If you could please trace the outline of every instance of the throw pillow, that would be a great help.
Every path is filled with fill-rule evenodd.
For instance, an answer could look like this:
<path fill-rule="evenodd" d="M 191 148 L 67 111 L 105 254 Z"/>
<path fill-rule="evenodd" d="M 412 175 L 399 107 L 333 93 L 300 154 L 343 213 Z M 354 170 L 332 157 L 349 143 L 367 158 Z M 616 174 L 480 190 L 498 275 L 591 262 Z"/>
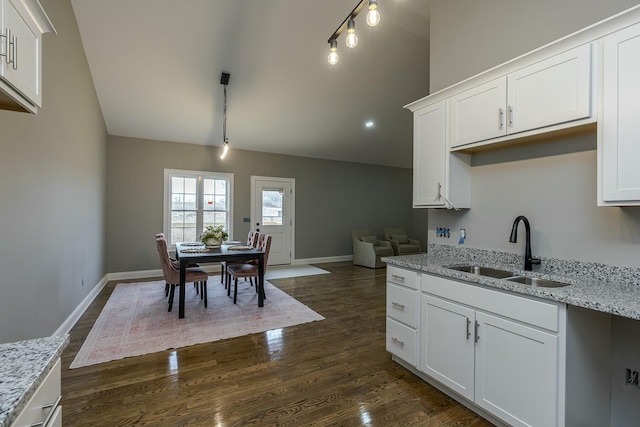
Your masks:
<path fill-rule="evenodd" d="M 371 243 L 375 246 L 379 245 L 378 244 L 378 241 L 376 237 L 377 236 L 363 236 L 359 239 L 364 242 Z"/>
<path fill-rule="evenodd" d="M 409 239 L 407 235 L 405 234 L 401 234 L 403 235 L 392 235 L 392 240 L 394 240 L 401 244 L 405 244 L 409 243 Z"/>

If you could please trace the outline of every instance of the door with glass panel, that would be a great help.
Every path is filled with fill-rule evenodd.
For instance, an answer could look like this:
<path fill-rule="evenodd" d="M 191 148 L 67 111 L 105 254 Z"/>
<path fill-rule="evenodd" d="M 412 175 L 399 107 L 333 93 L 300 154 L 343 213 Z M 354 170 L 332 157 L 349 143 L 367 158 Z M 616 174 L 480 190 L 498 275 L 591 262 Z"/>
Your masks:
<path fill-rule="evenodd" d="M 251 229 L 272 236 L 268 265 L 274 265 L 291 264 L 293 247 L 294 213 L 294 188 L 295 180 L 290 178 L 252 177 L 252 222 Z"/>

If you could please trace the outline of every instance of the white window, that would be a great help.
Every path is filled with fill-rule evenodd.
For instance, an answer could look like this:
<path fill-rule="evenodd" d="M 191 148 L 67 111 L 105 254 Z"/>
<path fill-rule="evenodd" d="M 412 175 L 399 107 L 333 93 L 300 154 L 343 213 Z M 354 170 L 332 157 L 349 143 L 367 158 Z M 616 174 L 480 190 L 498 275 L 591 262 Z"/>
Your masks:
<path fill-rule="evenodd" d="M 209 172 L 175 170 L 165 169 L 164 178 L 164 232 L 169 244 L 173 245 L 178 242 L 189 242 L 198 241 L 205 227 L 222 225 L 229 234 L 229 240 L 232 234 L 233 186 L 233 174 Z"/>

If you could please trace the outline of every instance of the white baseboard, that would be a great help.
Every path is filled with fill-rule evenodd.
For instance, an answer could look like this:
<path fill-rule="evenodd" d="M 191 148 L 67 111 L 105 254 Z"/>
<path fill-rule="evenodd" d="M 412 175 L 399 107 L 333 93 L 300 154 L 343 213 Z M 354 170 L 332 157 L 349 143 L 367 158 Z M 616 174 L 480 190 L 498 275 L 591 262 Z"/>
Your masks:
<path fill-rule="evenodd" d="M 353 261 L 353 255 L 342 255 L 344 256 L 320 257 L 314 258 L 296 259 L 292 261 L 292 264 L 317 264 L 333 262 Z"/>
<path fill-rule="evenodd" d="M 61 335 L 68 334 L 72 328 L 85 311 L 106 285 L 109 281 L 107 273 L 100 281 L 81 302 L 53 334 L 54 335 Z"/>

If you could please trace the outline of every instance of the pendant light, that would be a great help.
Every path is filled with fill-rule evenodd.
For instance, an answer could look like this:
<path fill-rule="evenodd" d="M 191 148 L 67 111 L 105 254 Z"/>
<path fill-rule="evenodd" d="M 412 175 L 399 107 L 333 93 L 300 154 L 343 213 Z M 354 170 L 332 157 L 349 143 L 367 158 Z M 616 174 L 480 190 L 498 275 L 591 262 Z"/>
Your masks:
<path fill-rule="evenodd" d="M 377 9 L 378 8 L 377 1 L 378 0 L 369 0 L 368 10 L 369 8 L 369 10 L 367 14 L 366 21 L 369 26 L 377 26 L 380 21 L 380 15 Z"/>
<path fill-rule="evenodd" d="M 227 108 L 227 86 L 229 81 L 230 75 L 229 73 L 225 73 L 223 72 L 221 76 L 220 84 L 224 85 L 224 92 L 223 115 L 223 141 L 222 152 L 219 159 L 224 159 L 228 153 L 229 149 L 229 141 L 226 135 L 226 130 Z"/>
<path fill-rule="evenodd" d="M 358 38 L 355 32 L 355 22 L 353 18 L 351 18 L 348 22 L 347 30 L 346 43 L 347 47 L 352 48 L 354 48 L 358 43 Z"/>

